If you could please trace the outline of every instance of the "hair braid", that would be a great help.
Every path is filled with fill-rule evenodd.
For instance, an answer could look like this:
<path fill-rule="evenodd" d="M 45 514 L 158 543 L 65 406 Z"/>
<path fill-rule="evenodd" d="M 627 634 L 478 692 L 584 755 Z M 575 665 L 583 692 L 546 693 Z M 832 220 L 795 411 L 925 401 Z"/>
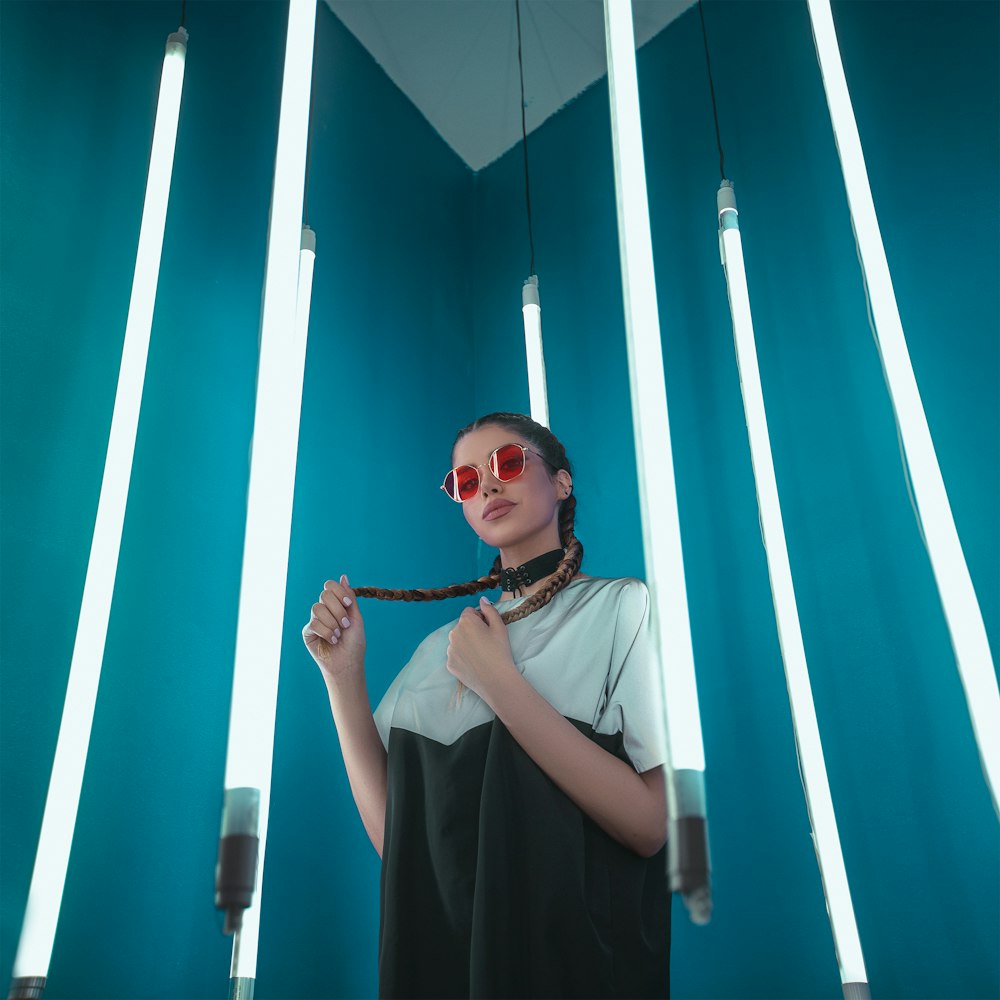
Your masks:
<path fill-rule="evenodd" d="M 559 516 L 560 539 L 565 551 L 564 555 L 553 575 L 541 589 L 529 597 L 516 608 L 500 613 L 506 625 L 522 619 L 548 604 L 555 595 L 573 579 L 579 570 L 583 556 L 583 547 L 573 532 L 575 517 L 576 498 L 572 494 L 563 502 Z"/>
<path fill-rule="evenodd" d="M 413 589 L 390 589 L 375 587 L 354 587 L 356 596 L 408 602 L 439 600 L 459 596 L 467 596 L 489 589 L 494 589 L 500 585 L 500 566 L 494 565 L 489 574 L 468 582 L 439 588 Z M 498 556 L 496 562 L 500 562 Z"/>

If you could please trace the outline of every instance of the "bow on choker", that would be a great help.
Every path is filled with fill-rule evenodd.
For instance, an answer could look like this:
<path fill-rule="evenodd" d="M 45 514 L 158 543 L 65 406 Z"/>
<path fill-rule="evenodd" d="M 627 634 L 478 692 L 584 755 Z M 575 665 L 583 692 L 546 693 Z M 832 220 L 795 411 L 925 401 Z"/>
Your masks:
<path fill-rule="evenodd" d="M 538 556 L 515 568 L 502 568 L 501 573 L 501 587 L 503 591 L 510 591 L 515 596 L 521 596 L 523 588 L 553 573 L 557 568 L 565 553 L 563 549 L 559 548 Z"/>

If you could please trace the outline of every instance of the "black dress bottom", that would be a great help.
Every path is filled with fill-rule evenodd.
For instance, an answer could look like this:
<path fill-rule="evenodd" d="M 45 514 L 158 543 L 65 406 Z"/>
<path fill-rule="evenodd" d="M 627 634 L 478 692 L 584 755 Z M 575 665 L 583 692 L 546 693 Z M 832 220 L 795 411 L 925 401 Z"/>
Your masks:
<path fill-rule="evenodd" d="M 670 898 L 664 849 L 645 860 L 613 840 L 580 810 L 523 751 L 499 719 L 470 729 L 450 747 L 403 729 L 392 728 L 389 743 L 389 779 L 381 887 L 379 991 L 382 998 L 661 998 L 669 996 Z M 590 739 L 628 763 L 620 734 L 607 736 L 578 721 L 569 720 Z"/>

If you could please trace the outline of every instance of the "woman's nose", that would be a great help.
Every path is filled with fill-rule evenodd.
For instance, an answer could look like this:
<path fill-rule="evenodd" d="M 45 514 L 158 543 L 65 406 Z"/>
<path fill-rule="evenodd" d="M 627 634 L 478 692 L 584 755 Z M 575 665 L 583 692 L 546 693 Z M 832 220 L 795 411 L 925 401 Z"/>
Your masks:
<path fill-rule="evenodd" d="M 492 470 L 487 467 L 482 473 L 481 480 L 481 490 L 485 496 L 492 492 L 496 492 L 502 488 L 502 482 L 493 474 Z"/>

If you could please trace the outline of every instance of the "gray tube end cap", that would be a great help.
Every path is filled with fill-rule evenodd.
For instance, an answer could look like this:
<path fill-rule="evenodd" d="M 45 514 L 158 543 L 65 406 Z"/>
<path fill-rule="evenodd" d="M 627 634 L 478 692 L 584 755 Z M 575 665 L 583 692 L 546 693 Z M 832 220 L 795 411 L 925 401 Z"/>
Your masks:
<path fill-rule="evenodd" d="M 737 210 L 734 188 L 731 181 L 723 180 L 719 189 L 717 197 L 717 203 L 719 214 L 726 210 L 738 211 Z"/>
<path fill-rule="evenodd" d="M 178 52 L 182 55 L 186 55 L 186 50 L 189 37 L 188 33 L 184 27 L 182 26 L 168 36 L 166 43 L 166 53 Z"/>
<path fill-rule="evenodd" d="M 522 307 L 528 305 L 534 305 L 540 308 L 540 304 L 537 275 L 531 275 L 524 283 L 522 290 Z"/>

